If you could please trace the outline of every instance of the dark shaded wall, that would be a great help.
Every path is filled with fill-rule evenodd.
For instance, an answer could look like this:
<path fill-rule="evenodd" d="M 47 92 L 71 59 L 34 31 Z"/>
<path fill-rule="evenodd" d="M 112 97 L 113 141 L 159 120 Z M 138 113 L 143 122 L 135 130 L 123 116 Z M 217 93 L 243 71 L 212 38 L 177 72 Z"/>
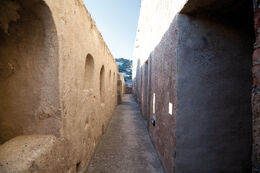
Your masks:
<path fill-rule="evenodd" d="M 61 123 L 61 115 L 59 99 L 59 87 L 58 68 L 59 64 L 58 59 L 58 42 L 56 32 L 56 28 L 49 9 L 42 1 L 36 2 L 22 1 L 18 0 L 16 1 L 1 1 L 0 4 L 0 22 L 1 26 L 6 26 L 6 28 L 0 28 L 0 144 L 16 136 L 27 134 L 54 134 L 59 137 Z"/>
<path fill-rule="evenodd" d="M 148 100 L 148 87 L 147 89 L 148 85 L 148 61 L 147 61 L 142 68 L 142 72 L 141 76 L 142 74 L 141 80 L 142 84 L 140 89 L 141 91 L 141 95 L 140 106 L 143 118 L 143 119 L 147 120 L 147 116 L 148 116 L 147 114 L 148 108 L 147 104 Z"/>
<path fill-rule="evenodd" d="M 177 51 L 177 26 L 175 21 L 174 21 L 167 32 L 162 39 L 160 43 L 154 50 L 149 60 L 150 66 L 150 89 L 149 93 L 150 97 L 150 111 L 148 120 L 149 126 L 149 130 L 151 138 L 158 152 L 160 158 L 167 172 L 174 172 L 175 159 L 176 151 L 176 127 L 177 91 L 177 63 L 176 59 Z M 172 103 L 173 107 L 170 111 L 173 111 L 172 115 L 169 113 L 169 104 Z M 156 119 L 155 126 L 151 124 L 153 116 Z"/>
<path fill-rule="evenodd" d="M 252 129 L 251 106 L 251 69 L 252 37 L 246 32 L 240 31 L 236 28 L 219 23 L 213 20 L 203 19 L 199 17 L 194 18 L 183 15 L 178 15 L 178 26 L 179 32 L 178 43 L 178 86 L 177 91 L 178 99 L 177 104 L 178 108 L 176 126 L 176 141 L 177 145 L 176 166 L 176 172 L 202 173 L 206 172 L 217 173 L 223 172 L 228 173 L 241 173 L 250 172 L 251 168 L 251 146 L 252 140 L 251 133 Z"/>
<path fill-rule="evenodd" d="M 118 73 L 117 76 L 117 104 L 121 104 L 122 102 L 123 97 L 125 93 L 125 89 L 124 78 L 122 74 L 120 73 Z"/>
<path fill-rule="evenodd" d="M 252 99 L 253 119 L 253 136 L 254 140 L 253 147 L 253 168 L 255 172 L 260 172 L 260 121 L 260 42 L 259 38 L 260 30 L 260 10 L 259 5 L 260 1 L 258 0 L 254 0 L 255 14 L 255 28 L 256 40 L 254 48 L 255 49 L 253 55 L 253 66 L 252 70 L 253 74 L 253 84 Z"/>
<path fill-rule="evenodd" d="M 142 33 L 137 36 L 138 44 L 135 50 L 136 62 L 136 74 L 133 89 L 143 114 L 144 119 L 147 118 L 147 125 L 152 141 L 155 146 L 166 172 L 189 173 L 218 173 L 222 172 L 229 173 L 240 173 L 251 172 L 252 140 L 252 116 L 251 101 L 252 79 L 251 75 L 253 45 L 254 39 L 252 28 L 253 11 L 251 2 L 242 0 L 238 2 L 232 1 L 190 1 L 172 19 L 168 28 L 154 48 L 149 47 L 148 43 L 149 39 L 153 42 L 154 37 L 143 36 L 142 28 L 147 29 L 147 25 L 151 24 L 151 21 L 142 19 L 139 22 L 138 32 Z M 159 15 L 163 19 L 163 15 L 169 8 L 158 6 L 153 20 L 157 20 Z M 152 8 L 147 4 L 143 3 L 143 13 L 151 15 L 145 7 Z M 151 34 L 155 35 L 163 29 L 151 28 Z M 141 57 L 149 48 L 151 53 L 146 57 Z M 149 67 L 146 73 L 146 61 Z M 141 11 L 141 18 L 145 16 Z M 154 119 L 156 124 L 151 124 Z M 159 26 L 161 21 L 157 21 Z"/>
<path fill-rule="evenodd" d="M 141 91 L 141 85 L 142 79 L 141 81 L 142 73 L 142 68 L 140 64 L 140 60 L 139 59 L 137 63 L 136 74 L 136 78 L 133 79 L 133 92 L 134 96 L 136 99 L 140 107 Z"/>

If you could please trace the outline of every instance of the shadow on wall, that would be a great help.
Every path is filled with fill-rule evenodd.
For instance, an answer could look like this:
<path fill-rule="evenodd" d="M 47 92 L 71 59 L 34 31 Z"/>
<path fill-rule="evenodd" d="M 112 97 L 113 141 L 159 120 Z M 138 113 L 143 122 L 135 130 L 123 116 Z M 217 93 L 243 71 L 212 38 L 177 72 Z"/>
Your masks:
<path fill-rule="evenodd" d="M 37 167 L 42 167 L 39 165 L 49 165 L 48 168 L 41 168 L 47 172 L 51 170 L 59 170 L 61 165 L 55 160 L 61 156 L 60 152 L 65 145 L 70 145 L 65 141 L 55 138 L 60 136 L 61 120 L 61 114 L 59 98 L 59 77 L 58 73 L 59 61 L 59 49 L 56 29 L 51 12 L 47 5 L 42 1 L 17 0 L 15 1 L 4 0 L 0 2 L 0 101 L 0 143 L 4 145 L 0 145 L 0 172 L 16 172 L 21 171 L 25 172 L 30 170 L 33 172 L 38 170 Z M 62 157 L 67 157 L 65 153 Z M 64 160 L 65 165 L 68 160 Z"/>
<path fill-rule="evenodd" d="M 102 103 L 104 102 L 104 98 L 105 88 L 105 69 L 103 65 L 100 71 L 100 99 Z"/>
<path fill-rule="evenodd" d="M 93 89 L 94 79 L 94 70 L 95 72 L 94 67 L 95 67 L 94 62 L 93 56 L 90 54 L 88 54 L 86 58 L 85 65 L 85 89 Z"/>
<path fill-rule="evenodd" d="M 118 69 L 116 64 L 94 23 L 81 1 L 72 1 L 68 0 L 60 1 L 28 0 L 1 0 L 0 5 L 0 131 L 0 172 L 84 172 L 99 140 L 105 130 L 117 104 L 117 81 L 116 76 Z M 80 28 L 74 26 L 78 22 L 82 23 Z M 60 46 L 58 40 L 63 40 Z M 76 42 L 71 38 L 77 38 Z M 69 11 L 76 11 L 74 14 Z"/>
<path fill-rule="evenodd" d="M 148 119 L 148 129 L 152 140 L 157 150 L 166 172 L 184 172 L 217 173 L 221 172 L 234 173 L 251 172 L 252 123 L 251 102 L 252 76 L 251 72 L 253 44 L 254 36 L 252 18 L 252 5 L 250 1 L 233 2 L 233 9 L 226 6 L 232 2 L 217 1 L 214 6 L 209 0 L 209 6 L 200 10 L 192 6 L 195 1 L 189 1 L 192 9 L 177 15 L 173 20 L 168 30 L 164 35 L 161 41 L 151 53 L 147 63 L 140 65 L 140 60 L 137 61 L 136 77 L 133 81 L 133 91 L 142 111 L 143 117 Z M 239 17 L 236 11 L 240 11 Z"/>
<path fill-rule="evenodd" d="M 5 0 L 0 2 L 1 14 L 0 20 L 1 24 L 0 33 L 0 118 L 0 144 L 16 136 L 34 134 L 53 134 L 56 136 L 60 136 L 60 121 L 61 115 L 59 101 L 59 83 L 58 68 L 59 64 L 58 55 L 59 50 L 58 45 L 56 28 L 50 10 L 43 1 L 36 1 L 33 3 L 27 0 L 23 1 L 9 1 Z"/>
<path fill-rule="evenodd" d="M 120 73 L 118 73 L 117 76 L 117 100 L 118 104 L 121 104 L 122 103 L 122 99 L 125 93 L 125 87 L 124 89 L 125 85 L 124 82 L 124 78 L 122 74 Z"/>
<path fill-rule="evenodd" d="M 139 98 L 140 100 L 139 88 L 140 78 L 135 77 L 133 80 L 133 87 L 132 85 L 133 89 L 133 93 L 134 93 L 133 95 L 137 101 L 139 103 L 140 103 Z M 140 59 L 137 60 L 137 61 L 136 76 L 140 76 L 140 71 L 141 67 L 140 63 Z"/>

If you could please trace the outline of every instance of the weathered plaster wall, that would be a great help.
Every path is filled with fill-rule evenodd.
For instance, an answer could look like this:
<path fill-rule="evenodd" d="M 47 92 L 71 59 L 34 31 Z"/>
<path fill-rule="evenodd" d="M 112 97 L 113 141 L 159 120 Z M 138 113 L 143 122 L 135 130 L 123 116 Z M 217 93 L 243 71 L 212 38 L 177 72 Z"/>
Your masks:
<path fill-rule="evenodd" d="M 252 68 L 253 76 L 253 86 L 252 99 L 253 119 L 253 136 L 254 140 L 253 147 L 253 170 L 255 173 L 260 172 L 260 127 L 259 129 L 260 123 L 260 73 L 260 42 L 259 38 L 260 30 L 259 31 L 260 25 L 260 13 L 259 2 L 260 1 L 256 0 L 254 1 L 255 13 L 255 27 L 256 41 L 254 47 L 255 49 L 253 55 L 253 70 Z"/>
<path fill-rule="evenodd" d="M 149 111 L 147 124 L 149 124 L 148 129 L 150 133 L 151 138 L 158 152 L 160 158 L 165 168 L 166 172 L 174 172 L 176 151 L 176 123 L 177 95 L 177 66 L 176 62 L 177 46 L 177 29 L 176 24 L 174 21 L 170 28 L 163 37 L 161 41 L 154 50 L 151 55 L 148 62 L 150 67 L 149 73 L 150 81 L 148 91 L 150 98 L 148 103 Z M 156 120 L 155 125 L 152 125 L 151 121 L 153 118 Z M 170 103 L 173 107 L 169 108 Z"/>
<path fill-rule="evenodd" d="M 63 113 L 63 127 L 61 133 L 67 139 L 72 142 L 74 168 L 78 163 L 79 167 L 78 170 L 85 168 L 90 159 L 96 145 L 104 132 L 111 117 L 113 111 L 117 104 L 116 85 L 116 80 L 113 81 L 112 77 L 115 78 L 118 71 L 115 61 L 96 27 L 94 22 L 86 10 L 82 1 L 74 1 L 56 2 L 50 1 L 50 7 L 52 10 L 54 18 L 57 24 L 57 30 L 60 35 L 59 39 L 62 55 L 60 61 L 62 62 L 61 71 L 61 102 Z M 94 68 L 92 86 L 93 87 L 86 90 L 84 87 L 84 82 L 85 62 L 87 54 L 91 54 L 94 60 Z M 102 67 L 103 67 L 103 77 L 100 76 Z M 110 71 L 113 76 L 109 77 Z"/>
<path fill-rule="evenodd" d="M 132 94 L 132 86 L 130 86 L 127 84 L 125 84 L 124 88 L 125 86 L 125 94 Z"/>
<path fill-rule="evenodd" d="M 251 80 L 251 65 L 252 47 L 253 39 L 249 32 L 240 31 L 236 28 L 224 25 L 213 20 L 205 19 L 199 17 L 193 18 L 183 15 L 178 15 L 178 84 L 177 93 L 178 97 L 177 101 L 176 140 L 176 172 L 206 172 L 217 173 L 221 172 L 238 173 L 250 172 L 251 168 L 251 149 L 252 139 L 251 135 L 252 129 L 251 98 L 252 81 Z"/>
<path fill-rule="evenodd" d="M 117 77 L 118 69 L 113 57 L 110 52 L 90 15 L 81 0 L 54 1 L 50 0 L 28 0 L 22 1 L 18 0 L 12 2 L 29 8 L 20 9 L 17 13 L 21 18 L 12 17 L 9 19 L 8 31 L 13 34 L 6 34 L 6 25 L 0 25 L 1 44 L 0 49 L 1 97 L 0 106 L 1 130 L 0 134 L 5 137 L 1 141 L 6 143 L 1 146 L 1 151 L 11 151 L 12 144 L 5 141 L 18 135 L 37 135 L 42 134 L 42 139 L 48 143 L 54 137 L 53 147 L 58 146 L 53 153 L 51 149 L 37 155 L 37 159 L 49 158 L 41 162 L 29 160 L 21 170 L 25 171 L 36 167 L 38 172 L 73 172 L 84 172 L 98 142 L 105 130 L 117 103 Z M 31 147 L 30 141 L 37 141 L 38 136 L 31 136 L 29 141 L 26 136 L 22 136 L 11 140 L 20 140 L 16 147 L 22 151 L 24 144 Z M 15 162 L 11 162 L 7 167 L 5 160 L 10 158 L 0 157 L 0 170 L 12 167 L 18 169 Z M 16 119 L 12 121 L 11 110 L 14 107 Z M 52 160 L 55 167 L 48 166 L 48 160 Z M 0 18 L 0 22 L 7 20 L 3 13 L 4 17 Z M 16 127 L 13 133 L 9 126 Z M 17 70 L 13 70 L 13 64 L 17 65 Z M 15 160 L 17 155 L 9 153 Z M 50 138 L 44 134 L 56 135 Z M 88 61 L 86 57 L 92 57 L 92 60 Z M 23 132 L 19 129 L 31 129 Z M 44 149 L 39 145 L 37 150 Z M 25 151 L 20 154 L 29 155 Z M 28 18 L 22 18 L 24 15 L 28 15 Z M 52 149 L 52 144 L 47 147 Z M 13 16 L 15 12 L 10 10 Z M 2 123 L 2 119 L 8 123 Z M 1 91 L 5 88 L 5 93 Z M 22 165 L 26 163 L 18 162 Z M 90 85 L 86 85 L 89 81 Z"/>
<path fill-rule="evenodd" d="M 143 0 L 134 53 L 135 62 L 133 71 L 135 71 L 133 86 L 133 91 L 142 111 L 143 117 L 148 119 L 148 127 L 151 138 L 157 150 L 166 172 L 184 173 L 189 172 L 217 172 L 251 172 L 251 149 L 252 139 L 251 132 L 252 128 L 251 103 L 251 59 L 253 39 L 252 34 L 252 3 L 247 1 L 192 1 L 169 1 L 161 2 L 157 1 L 149 2 Z M 148 75 L 145 70 L 145 63 L 148 59 Z M 173 6 L 180 7 L 175 11 Z M 181 15 L 177 12 L 185 13 L 187 15 Z M 151 123 L 155 120 L 155 126 Z"/>
<path fill-rule="evenodd" d="M 117 76 L 117 103 L 120 104 L 122 103 L 122 99 L 125 93 L 125 83 L 124 78 L 122 74 L 123 73 L 118 73 Z"/>
<path fill-rule="evenodd" d="M 168 29 L 175 15 L 180 11 L 187 1 L 188 0 L 166 0 L 162 1 L 158 0 L 153 0 L 153 3 L 149 0 L 142 0 L 138 27 L 137 29 L 137 33 L 134 52 L 133 55 L 133 68 L 135 69 L 139 66 L 141 67 L 146 61 L 153 50 L 159 43 L 161 39 L 165 33 Z M 136 71 L 133 71 L 133 79 L 136 75 Z"/>
<path fill-rule="evenodd" d="M 162 1 L 158 0 L 154 0 L 152 3 L 148 0 L 142 0 L 141 8 L 136 36 L 135 48 L 133 54 L 133 92 L 141 108 L 142 108 L 140 99 L 142 98 L 142 93 L 141 84 L 142 82 L 140 77 L 142 73 L 142 68 L 145 63 L 153 50 L 158 45 L 166 31 L 168 30 L 171 23 L 174 17 L 183 7 L 188 0 L 166 0 Z"/>
<path fill-rule="evenodd" d="M 176 119 L 176 107 L 177 75 L 176 62 L 175 60 L 177 52 L 177 28 L 176 23 L 173 22 L 175 16 L 182 8 L 186 2 L 186 0 L 179 1 L 171 0 L 162 1 L 156 0 L 152 2 L 147 0 L 142 1 L 141 9 L 134 52 L 133 55 L 134 59 L 133 64 L 133 92 L 138 102 L 141 109 L 143 118 L 147 120 L 147 126 L 152 140 L 158 152 L 160 158 L 165 168 L 166 172 L 174 172 L 174 161 L 176 153 L 176 131 L 175 127 Z M 151 123 L 152 119 L 156 119 L 155 126 Z M 169 113 L 169 107 L 170 103 L 172 107 Z"/>
<path fill-rule="evenodd" d="M 59 137 L 61 125 L 61 114 L 59 98 L 59 78 L 58 74 L 59 60 L 59 52 L 56 28 L 53 20 L 51 12 L 47 6 L 40 3 L 27 1 L 24 3 L 19 3 L 19 1 L 0 1 L 2 19 L 4 15 L 6 20 L 0 20 L 5 25 L 5 29 L 0 29 L 0 117 L 0 144 L 16 136 L 26 134 L 53 134 Z M 12 21 L 12 15 L 16 17 Z M 11 20 L 7 20 L 9 15 Z"/>
<path fill-rule="evenodd" d="M 71 164 L 70 152 L 63 152 L 68 150 L 69 142 L 61 138 L 57 139 L 55 136 L 49 135 L 24 135 L 22 136 L 18 136 L 10 140 L 3 144 L 0 148 L 0 172 L 6 173 L 13 172 L 35 172 L 44 173 L 48 172 L 52 173 L 59 172 L 69 172 Z"/>
<path fill-rule="evenodd" d="M 141 90 L 140 88 L 141 92 L 141 98 L 140 102 L 144 104 L 141 104 L 140 106 L 143 118 L 146 120 L 147 120 L 147 111 L 148 107 L 147 107 L 148 91 L 147 89 L 148 85 L 148 59 L 144 64 L 142 68 L 141 77 Z"/>

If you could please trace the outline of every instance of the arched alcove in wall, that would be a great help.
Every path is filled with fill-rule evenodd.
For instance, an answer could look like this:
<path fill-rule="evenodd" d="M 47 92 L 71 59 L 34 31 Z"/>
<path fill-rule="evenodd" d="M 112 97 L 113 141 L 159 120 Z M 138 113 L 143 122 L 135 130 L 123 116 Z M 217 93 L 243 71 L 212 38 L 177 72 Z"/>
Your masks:
<path fill-rule="evenodd" d="M 117 83 L 116 76 L 115 75 L 115 71 L 113 74 L 113 85 L 112 83 L 113 87 L 113 91 L 115 91 Z"/>
<path fill-rule="evenodd" d="M 100 98 L 101 102 L 104 102 L 105 86 L 105 69 L 103 65 L 100 71 Z"/>
<path fill-rule="evenodd" d="M 57 120 L 60 115 L 59 107 L 59 89 L 58 68 L 59 64 L 58 55 L 58 45 L 56 29 L 50 9 L 43 0 L 5 0 L 0 2 L 0 91 L 0 144 L 16 136 L 31 134 L 52 134 L 59 135 L 59 120 Z"/>
<path fill-rule="evenodd" d="M 94 60 L 92 55 L 90 54 L 88 54 L 86 58 L 85 65 L 85 69 L 84 84 L 84 89 L 89 89 L 93 87 L 94 80 L 93 82 L 94 76 Z"/>
<path fill-rule="evenodd" d="M 112 88 L 111 83 L 112 83 L 111 78 L 111 69 L 109 72 L 109 87 Z"/>

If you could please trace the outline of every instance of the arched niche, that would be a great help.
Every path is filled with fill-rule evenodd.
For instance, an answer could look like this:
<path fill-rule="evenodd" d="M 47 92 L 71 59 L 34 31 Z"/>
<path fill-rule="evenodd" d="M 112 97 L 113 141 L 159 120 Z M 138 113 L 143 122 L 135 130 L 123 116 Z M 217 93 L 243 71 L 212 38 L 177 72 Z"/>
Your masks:
<path fill-rule="evenodd" d="M 105 87 L 105 69 L 103 65 L 100 71 L 100 99 L 103 104 L 104 101 Z"/>
<path fill-rule="evenodd" d="M 109 72 L 109 87 L 112 88 L 111 85 L 112 81 L 111 83 L 111 69 Z"/>
<path fill-rule="evenodd" d="M 115 72 L 113 72 L 113 90 L 114 92 L 117 84 L 117 82 Z"/>
<path fill-rule="evenodd" d="M 85 72 L 84 89 L 88 89 L 93 88 L 94 78 L 94 60 L 92 55 L 90 54 L 88 54 L 86 58 L 85 65 Z"/>
<path fill-rule="evenodd" d="M 59 95 L 59 74 L 58 70 L 59 62 L 57 34 L 51 11 L 43 0 L 2 0 L 0 3 L 0 99 L 0 144 L 16 136 L 32 134 L 50 134 L 59 135 L 60 114 Z"/>

